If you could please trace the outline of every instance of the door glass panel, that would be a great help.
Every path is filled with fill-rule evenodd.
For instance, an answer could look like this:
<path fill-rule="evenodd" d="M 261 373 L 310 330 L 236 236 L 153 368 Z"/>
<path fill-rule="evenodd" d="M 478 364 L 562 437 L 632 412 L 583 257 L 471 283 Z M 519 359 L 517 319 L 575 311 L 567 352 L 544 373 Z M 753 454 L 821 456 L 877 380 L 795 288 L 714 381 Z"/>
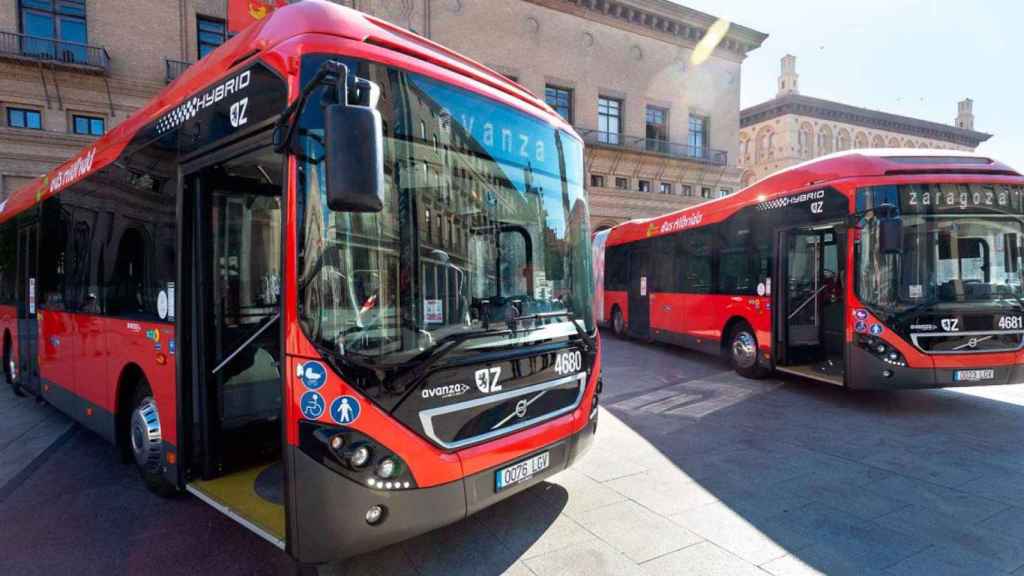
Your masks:
<path fill-rule="evenodd" d="M 280 380 L 280 330 L 277 324 L 281 291 L 280 276 L 282 238 L 281 227 L 281 176 L 280 163 L 276 155 L 268 151 L 234 160 L 217 167 L 207 182 L 211 252 L 209 304 L 212 308 L 209 368 L 217 386 L 222 428 L 231 429 L 278 420 L 281 403 Z"/>
<path fill-rule="evenodd" d="M 819 272 L 820 256 L 820 236 L 816 233 L 808 234 L 794 233 L 789 237 L 788 250 L 788 270 L 786 299 L 787 321 L 789 340 L 790 345 L 811 345 L 819 343 L 819 319 L 820 309 L 818 299 L 821 283 Z"/>

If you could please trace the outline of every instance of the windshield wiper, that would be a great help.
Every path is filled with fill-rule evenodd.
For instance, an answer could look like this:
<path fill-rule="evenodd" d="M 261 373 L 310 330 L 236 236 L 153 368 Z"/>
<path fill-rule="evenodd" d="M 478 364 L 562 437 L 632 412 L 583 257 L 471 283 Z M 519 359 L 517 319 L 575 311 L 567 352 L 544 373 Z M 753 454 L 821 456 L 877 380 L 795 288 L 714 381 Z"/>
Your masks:
<path fill-rule="evenodd" d="M 482 329 L 473 331 L 453 334 L 444 337 L 437 341 L 432 347 L 409 360 L 398 365 L 393 369 L 385 385 L 391 392 L 404 393 L 425 376 L 433 366 L 467 341 L 489 337 L 509 336 L 514 333 L 509 329 Z"/>
<path fill-rule="evenodd" d="M 909 316 L 916 312 L 934 305 L 942 301 L 940 298 L 933 298 L 914 305 L 904 311 L 895 313 L 894 318 L 897 322 L 901 322 Z"/>
<path fill-rule="evenodd" d="M 582 341 L 586 352 L 591 352 L 594 348 L 594 343 L 592 338 L 578 322 L 574 313 L 568 310 L 562 311 L 548 312 L 516 317 L 509 320 L 509 323 L 514 326 L 521 322 L 529 320 L 543 320 L 565 316 L 575 328 Z"/>

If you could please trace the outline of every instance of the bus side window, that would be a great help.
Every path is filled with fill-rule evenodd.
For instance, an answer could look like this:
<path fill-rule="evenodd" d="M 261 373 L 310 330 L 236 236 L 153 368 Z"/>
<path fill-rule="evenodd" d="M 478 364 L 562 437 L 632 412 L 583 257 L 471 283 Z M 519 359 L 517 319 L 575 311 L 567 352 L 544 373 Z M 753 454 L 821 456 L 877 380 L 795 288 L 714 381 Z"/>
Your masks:
<path fill-rule="evenodd" d="M 17 249 L 17 232 L 15 220 L 11 219 L 0 225 L 0 304 L 10 304 L 14 302 L 15 296 Z"/>
<path fill-rule="evenodd" d="M 144 232 L 134 227 L 124 229 L 118 243 L 113 267 L 106 280 L 106 308 L 111 315 L 137 315 L 145 310 L 145 270 L 146 260 L 145 255 L 147 243 Z"/>
<path fill-rule="evenodd" d="M 64 310 L 65 292 L 65 275 L 66 253 L 68 242 L 68 231 L 70 218 L 59 199 L 52 196 L 44 202 L 42 210 L 39 263 L 40 303 L 42 308 L 58 311 Z"/>

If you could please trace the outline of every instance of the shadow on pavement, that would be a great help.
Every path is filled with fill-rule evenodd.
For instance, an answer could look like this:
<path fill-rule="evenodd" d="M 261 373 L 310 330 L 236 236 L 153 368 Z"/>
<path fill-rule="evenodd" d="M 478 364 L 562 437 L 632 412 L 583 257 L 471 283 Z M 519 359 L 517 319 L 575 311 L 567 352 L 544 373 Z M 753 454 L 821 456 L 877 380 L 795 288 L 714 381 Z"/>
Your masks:
<path fill-rule="evenodd" d="M 707 544 L 681 548 L 642 565 L 648 573 L 689 573 L 703 562 L 727 567 L 724 573 L 748 573 L 756 567 L 773 574 L 1010 574 L 1024 565 L 1024 452 L 1024 387 L 888 392 L 857 392 L 790 378 L 753 381 L 738 377 L 719 359 L 669 347 L 627 342 L 605 335 L 605 408 L 610 412 L 604 431 L 619 426 L 621 433 L 598 437 L 597 448 L 580 465 L 586 475 L 664 517 Z M 618 468 L 627 475 L 616 477 L 606 471 Z"/>

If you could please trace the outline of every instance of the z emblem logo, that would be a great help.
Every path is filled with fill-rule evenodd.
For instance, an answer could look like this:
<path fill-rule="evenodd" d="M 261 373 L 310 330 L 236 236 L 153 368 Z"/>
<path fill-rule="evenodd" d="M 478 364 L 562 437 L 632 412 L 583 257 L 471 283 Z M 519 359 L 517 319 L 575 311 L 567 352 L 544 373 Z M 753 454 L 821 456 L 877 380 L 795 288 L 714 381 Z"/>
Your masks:
<path fill-rule="evenodd" d="M 946 319 L 941 319 L 940 323 L 944 331 L 949 332 L 954 332 L 959 331 L 959 319 L 955 318 L 948 318 Z"/>
<path fill-rule="evenodd" d="M 247 115 L 248 96 L 231 105 L 230 110 L 230 122 L 233 128 L 239 128 L 248 122 Z"/>

